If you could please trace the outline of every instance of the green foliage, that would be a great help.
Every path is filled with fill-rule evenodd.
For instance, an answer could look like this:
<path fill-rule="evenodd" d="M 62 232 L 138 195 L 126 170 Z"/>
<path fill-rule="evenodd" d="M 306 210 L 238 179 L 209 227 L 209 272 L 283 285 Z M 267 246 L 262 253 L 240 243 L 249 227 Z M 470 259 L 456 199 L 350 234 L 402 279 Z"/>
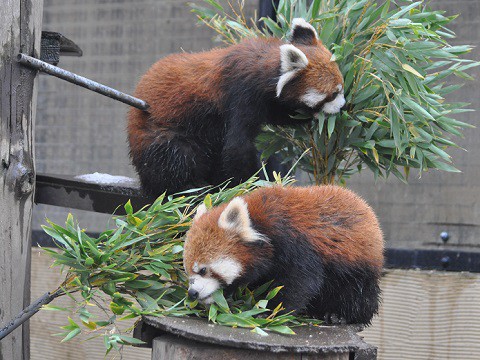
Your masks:
<path fill-rule="evenodd" d="M 468 103 L 449 102 L 444 96 L 457 90 L 462 85 L 449 81 L 452 76 L 471 80 L 466 71 L 479 63 L 460 57 L 472 50 L 469 45 L 450 46 L 447 42 L 455 36 L 448 26 L 457 16 L 445 16 L 443 11 L 429 10 L 425 1 L 331 0 L 281 0 L 277 9 L 278 23 L 268 18 L 263 19 L 264 28 L 258 28 L 253 20 L 245 20 L 241 1 L 236 10 L 222 8 L 217 2 L 208 0 L 210 7 L 194 6 L 194 11 L 202 22 L 215 29 L 226 42 L 235 43 L 246 37 L 261 36 L 285 38 L 288 34 L 291 20 L 296 17 L 302 17 L 316 27 L 323 43 L 331 49 L 344 77 L 347 109 L 341 113 L 333 115 L 321 115 L 306 125 L 293 128 L 279 127 L 267 127 L 258 140 L 264 159 L 277 152 L 287 161 L 295 159 L 306 150 L 311 149 L 300 162 L 300 167 L 313 177 L 316 183 L 344 182 L 347 177 L 367 166 L 374 174 L 375 178 L 392 174 L 406 182 L 410 168 L 417 168 L 420 172 L 430 169 L 458 172 L 445 149 L 458 146 L 451 140 L 452 136 L 460 136 L 463 129 L 472 126 L 454 119 L 455 114 L 469 110 L 464 108 Z M 306 116 L 297 113 L 298 118 Z M 404 175 L 400 170 L 404 166 Z"/>
<path fill-rule="evenodd" d="M 115 227 L 102 233 L 96 238 L 87 235 L 69 214 L 64 227 L 48 221 L 49 225 L 42 228 L 53 238 L 59 249 L 43 249 L 54 259 L 54 265 L 67 269 L 66 281 L 57 290 L 74 298 L 75 306 L 69 309 L 48 305 L 44 309 L 59 311 L 71 311 L 77 316 L 78 322 L 69 317 L 69 324 L 63 327 L 65 331 L 59 334 L 64 337 L 62 341 L 68 341 L 82 332 L 99 332 L 103 334 L 107 352 L 126 344 L 135 344 L 139 341 L 120 332 L 119 322 L 144 315 L 163 316 L 195 316 L 208 318 L 212 322 L 224 325 L 250 328 L 257 333 L 265 335 L 265 331 L 293 333 L 290 327 L 299 325 L 306 321 L 291 314 L 279 314 L 281 306 L 269 310 L 268 303 L 280 289 L 270 289 L 270 283 L 253 290 L 241 288 L 231 297 L 225 299 L 221 291 L 214 294 L 215 303 L 210 306 L 189 302 L 186 297 L 187 279 L 183 269 L 183 236 L 188 229 L 197 204 L 203 200 L 207 207 L 215 206 L 261 186 L 288 185 L 293 180 L 275 175 L 275 182 L 261 181 L 254 177 L 242 184 L 232 188 L 223 187 L 192 190 L 173 197 L 160 196 L 152 205 L 135 212 L 129 201 L 124 207 L 127 216 L 114 217 Z M 106 315 L 107 319 L 96 319 L 88 310 L 91 305 L 99 307 Z"/>

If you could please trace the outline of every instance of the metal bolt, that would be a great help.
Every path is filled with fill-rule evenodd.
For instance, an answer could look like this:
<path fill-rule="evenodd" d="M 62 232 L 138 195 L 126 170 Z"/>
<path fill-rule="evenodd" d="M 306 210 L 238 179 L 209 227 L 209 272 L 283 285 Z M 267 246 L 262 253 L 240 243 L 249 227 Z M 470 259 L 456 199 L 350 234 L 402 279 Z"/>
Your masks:
<path fill-rule="evenodd" d="M 448 232 L 444 231 L 442 233 L 441 231 L 440 237 L 443 242 L 444 243 L 445 243 L 449 240 L 450 236 Z"/>
<path fill-rule="evenodd" d="M 443 269 L 446 269 L 450 264 L 450 257 L 448 256 L 444 256 L 443 258 L 442 256 L 441 262 Z"/>

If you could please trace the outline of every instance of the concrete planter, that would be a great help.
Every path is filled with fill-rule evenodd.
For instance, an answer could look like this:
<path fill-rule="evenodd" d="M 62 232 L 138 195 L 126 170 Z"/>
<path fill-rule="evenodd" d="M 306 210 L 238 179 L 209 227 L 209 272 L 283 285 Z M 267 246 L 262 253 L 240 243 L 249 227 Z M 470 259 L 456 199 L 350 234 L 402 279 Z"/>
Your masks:
<path fill-rule="evenodd" d="M 152 345 L 152 360 L 172 360 L 205 359 L 216 360 L 231 359 L 245 360 L 254 359 L 309 359 L 368 360 L 377 358 L 377 349 L 366 342 L 356 333 L 362 329 L 356 325 L 346 326 L 307 326 L 295 328 L 296 335 L 284 335 L 272 333 L 267 336 L 262 336 L 252 333 L 249 329 L 233 328 L 212 324 L 202 319 L 191 318 L 151 317 L 145 317 L 142 324 L 137 327 L 135 336 Z"/>

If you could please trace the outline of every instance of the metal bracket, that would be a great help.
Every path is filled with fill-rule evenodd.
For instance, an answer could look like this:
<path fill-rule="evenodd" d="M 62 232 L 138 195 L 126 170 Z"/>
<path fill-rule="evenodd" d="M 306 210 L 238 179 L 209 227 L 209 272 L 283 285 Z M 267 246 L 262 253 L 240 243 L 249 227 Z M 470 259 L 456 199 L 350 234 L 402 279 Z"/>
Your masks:
<path fill-rule="evenodd" d="M 77 56 L 79 57 L 83 55 L 83 53 L 79 46 L 72 41 L 61 34 L 57 32 L 46 31 L 42 31 L 41 44 L 41 49 L 40 60 L 44 61 L 50 64 L 57 65 L 61 56 Z"/>

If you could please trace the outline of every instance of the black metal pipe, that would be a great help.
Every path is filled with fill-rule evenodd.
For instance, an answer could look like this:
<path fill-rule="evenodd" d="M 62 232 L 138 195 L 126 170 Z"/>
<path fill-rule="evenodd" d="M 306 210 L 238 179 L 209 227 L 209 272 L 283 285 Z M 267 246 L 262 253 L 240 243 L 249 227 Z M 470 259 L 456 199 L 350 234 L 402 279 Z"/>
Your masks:
<path fill-rule="evenodd" d="M 148 109 L 149 105 L 144 101 L 89 79 L 73 73 L 30 56 L 21 53 L 17 55 L 17 61 L 21 64 L 59 78 L 88 89 L 124 103 L 144 111 Z"/>
<path fill-rule="evenodd" d="M 32 304 L 23 310 L 3 328 L 0 331 L 0 341 L 25 322 L 31 317 L 39 311 L 42 306 L 49 303 L 57 297 L 61 295 L 60 291 L 52 293 L 47 293 L 38 299 Z"/>

